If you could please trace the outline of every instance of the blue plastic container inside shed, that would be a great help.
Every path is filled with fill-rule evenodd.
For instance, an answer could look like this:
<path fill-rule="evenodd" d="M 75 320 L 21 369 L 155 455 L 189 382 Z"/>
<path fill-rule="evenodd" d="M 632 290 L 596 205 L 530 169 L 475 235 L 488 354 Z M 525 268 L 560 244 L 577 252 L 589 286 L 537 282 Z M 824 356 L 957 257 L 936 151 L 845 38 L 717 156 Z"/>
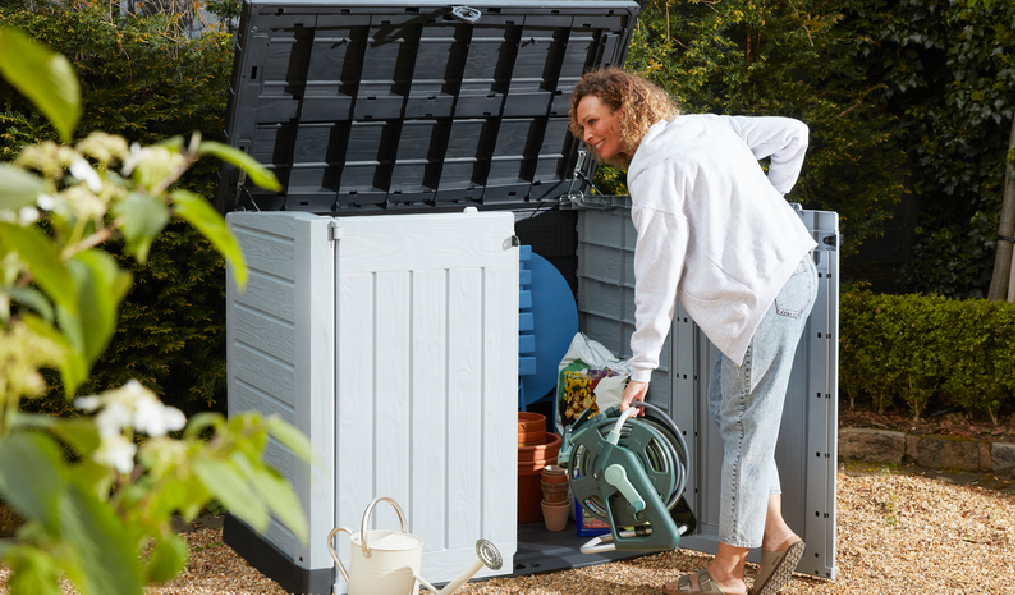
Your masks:
<path fill-rule="evenodd" d="M 290 210 L 341 215 L 462 209 L 466 206 L 501 209 L 528 209 L 554 205 L 566 190 L 576 162 L 577 141 L 567 133 L 570 91 L 586 69 L 622 64 L 638 11 L 637 3 L 612 1 L 476 2 L 460 7 L 438 2 L 387 3 L 277 0 L 242 4 L 227 119 L 227 142 L 273 170 L 283 186 L 278 193 L 253 186 L 232 165 L 223 167 L 216 200 L 219 210 Z"/>
<path fill-rule="evenodd" d="M 432 1 L 375 3 L 350 1 L 279 1 L 242 3 L 225 132 L 227 144 L 240 149 L 274 172 L 283 187 L 279 193 L 259 188 L 228 163 L 221 169 L 216 201 L 219 211 L 299 211 L 338 216 L 456 211 L 472 205 L 480 210 L 553 211 L 516 224 L 516 233 L 562 272 L 572 289 L 576 289 L 576 212 L 554 211 L 572 183 L 579 144 L 567 131 L 569 102 L 574 85 L 587 69 L 623 63 L 640 6 L 631 1 L 481 1 L 464 6 Z M 245 524 L 230 516 L 226 519 L 225 542 L 289 592 L 329 592 L 335 580 L 335 569 L 309 569 L 276 549 Z M 631 555 L 586 556 L 577 551 L 583 540 L 574 533 L 546 535 L 541 530 L 520 524 L 516 571 L 529 572 L 592 564 Z M 548 556 L 541 545 L 526 554 L 521 544 L 544 540 L 562 554 Z M 581 170 L 590 179 L 594 166 L 590 159 Z"/>

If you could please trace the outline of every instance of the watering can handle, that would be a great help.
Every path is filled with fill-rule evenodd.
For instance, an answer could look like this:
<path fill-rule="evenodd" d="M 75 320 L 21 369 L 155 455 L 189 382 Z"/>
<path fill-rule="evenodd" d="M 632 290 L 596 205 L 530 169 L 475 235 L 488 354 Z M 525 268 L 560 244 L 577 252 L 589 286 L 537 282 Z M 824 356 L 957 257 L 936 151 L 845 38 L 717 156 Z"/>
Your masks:
<path fill-rule="evenodd" d="M 367 543 L 367 528 L 369 517 L 375 505 L 381 501 L 386 501 L 392 505 L 399 519 L 402 533 L 408 533 L 408 529 L 405 517 L 403 511 L 394 499 L 390 497 L 379 497 L 372 501 L 365 511 L 362 519 L 360 537 L 361 535 L 361 547 L 364 557 L 368 558 L 372 556 Z"/>
<path fill-rule="evenodd" d="M 333 539 L 338 532 L 345 532 L 349 534 L 351 539 L 353 535 L 352 530 L 342 527 L 337 527 L 330 532 L 328 538 L 328 549 L 331 556 L 338 567 L 343 578 L 348 585 L 350 583 L 349 576 L 333 547 Z"/>

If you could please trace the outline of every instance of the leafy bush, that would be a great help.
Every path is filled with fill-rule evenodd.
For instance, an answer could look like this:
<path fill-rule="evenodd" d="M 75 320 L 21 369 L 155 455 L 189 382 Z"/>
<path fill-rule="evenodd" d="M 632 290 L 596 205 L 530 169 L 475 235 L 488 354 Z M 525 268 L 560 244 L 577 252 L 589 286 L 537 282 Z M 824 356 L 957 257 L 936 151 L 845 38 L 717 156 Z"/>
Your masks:
<path fill-rule="evenodd" d="M 993 266 L 1004 177 L 1004 160 L 1015 107 L 1012 92 L 1015 85 L 1015 3 L 997 0 L 847 0 L 841 4 L 845 16 L 843 26 L 857 42 L 853 53 L 858 74 L 882 83 L 875 98 L 890 113 L 899 117 L 895 145 L 908 150 L 914 190 L 921 210 L 907 281 L 913 291 L 940 293 L 960 297 L 985 295 Z"/>
<path fill-rule="evenodd" d="M 864 290 L 849 290 L 840 295 L 840 383 L 852 406 L 860 392 L 868 393 L 881 413 L 900 399 L 916 420 L 920 418 L 930 398 L 937 394 L 953 405 L 971 412 L 984 412 L 997 425 L 1001 408 L 1012 402 L 1015 391 L 1015 350 L 1011 338 L 1015 332 L 1015 304 L 978 299 L 957 300 L 939 296 L 877 294 Z"/>
<path fill-rule="evenodd" d="M 854 53 L 864 33 L 842 27 L 843 15 L 838 4 L 799 0 L 761 4 L 752 0 L 735 0 L 720 2 L 646 2 L 632 41 L 626 66 L 656 81 L 680 102 L 685 112 L 708 112 L 735 115 L 774 115 L 798 118 L 810 126 L 810 145 L 801 177 L 788 198 L 804 203 L 805 208 L 838 211 L 844 232 L 851 240 L 842 247 L 847 254 L 853 252 L 864 238 L 879 232 L 882 221 L 889 218 L 904 193 L 905 154 L 896 115 L 885 111 L 878 99 L 883 92 L 882 83 L 858 70 Z"/>
<path fill-rule="evenodd" d="M 200 131 L 205 139 L 221 137 L 232 62 L 230 35 L 212 32 L 192 41 L 182 36 L 171 15 L 111 17 L 104 5 L 66 9 L 56 5 L 44 5 L 34 10 L 0 10 L 0 26 L 15 26 L 72 59 L 82 86 L 83 114 L 76 134 L 83 135 L 98 129 L 125 137 L 130 142 L 150 144 L 182 131 Z M 118 314 L 117 332 L 82 390 L 96 392 L 123 384 L 127 378 L 136 378 L 187 414 L 209 410 L 225 411 L 224 352 L 224 269 L 222 257 L 193 228 L 173 223 L 157 238 L 149 260 L 143 264 L 126 255 L 115 242 L 108 247 L 122 267 L 130 271 L 135 282 Z M 55 137 L 51 124 L 25 99 L 0 79 L 0 161 L 10 161 L 24 145 Z M 202 159 L 182 178 L 180 186 L 203 196 L 213 196 L 218 166 L 214 161 Z M 70 413 L 66 402 L 56 390 L 27 404 L 26 409 L 55 413 Z"/>

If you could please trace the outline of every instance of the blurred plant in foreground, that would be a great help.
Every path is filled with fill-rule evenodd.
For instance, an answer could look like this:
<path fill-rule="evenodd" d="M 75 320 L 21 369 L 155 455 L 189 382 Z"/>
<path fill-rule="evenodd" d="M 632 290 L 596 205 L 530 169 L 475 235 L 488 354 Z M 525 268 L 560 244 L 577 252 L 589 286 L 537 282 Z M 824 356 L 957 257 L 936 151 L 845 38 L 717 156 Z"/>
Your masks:
<path fill-rule="evenodd" d="M 81 594 L 142 593 L 146 584 L 168 581 L 185 567 L 188 543 L 173 530 L 169 519 L 178 512 L 188 521 L 215 500 L 260 532 L 266 529 L 272 513 L 303 541 L 307 534 L 306 520 L 295 492 L 279 473 L 261 460 L 270 436 L 307 461 L 312 456 L 307 439 L 282 419 L 250 413 L 226 419 L 218 414 L 200 414 L 189 420 L 136 381 L 101 394 L 76 398 L 74 405 L 95 415 L 61 418 L 23 413 L 19 404 L 45 392 L 42 369 L 59 370 L 66 397 L 72 398 L 113 334 L 118 306 L 131 284 L 130 275 L 101 247 L 106 240 L 122 239 L 127 252 L 143 263 L 154 239 L 175 216 L 194 226 L 224 255 L 240 288 L 245 286 L 247 272 L 241 249 L 220 216 L 203 197 L 173 186 L 182 174 L 204 154 L 223 159 L 244 169 L 255 184 L 277 189 L 276 178 L 243 153 L 217 143 L 175 138 L 154 146 L 129 145 L 123 138 L 98 132 L 70 145 L 81 112 L 78 82 L 71 63 L 15 30 L 0 28 L 0 73 L 43 112 L 60 135 L 61 144 L 45 142 L 25 148 L 12 164 L 0 163 L 0 454 L 0 498 L 25 519 L 14 540 L 0 545 L 0 560 L 12 568 L 9 589 L 15 593 L 60 593 L 59 579 L 66 576 Z"/>

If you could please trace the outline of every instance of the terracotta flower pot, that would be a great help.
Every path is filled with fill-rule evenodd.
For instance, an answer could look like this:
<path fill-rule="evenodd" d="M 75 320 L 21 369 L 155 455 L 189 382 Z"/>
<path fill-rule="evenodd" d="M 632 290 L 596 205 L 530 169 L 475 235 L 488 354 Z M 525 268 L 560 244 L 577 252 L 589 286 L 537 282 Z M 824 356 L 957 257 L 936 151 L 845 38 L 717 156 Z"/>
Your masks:
<path fill-rule="evenodd" d="M 561 440 L 558 435 L 544 431 L 544 444 L 518 447 L 518 512 L 517 523 L 525 523 L 538 522 L 541 518 L 541 510 L 539 504 L 542 498 L 541 477 L 543 469 L 549 464 L 555 464 L 558 456 Z"/>
<path fill-rule="evenodd" d="M 568 501 L 551 503 L 542 500 L 541 506 L 544 522 L 548 531 L 563 531 L 567 526 L 570 514 L 570 506 Z"/>
<path fill-rule="evenodd" d="M 522 412 L 518 412 L 518 446 L 532 446 L 542 444 L 546 441 L 546 420 L 544 415 L 538 413 Z"/>
<path fill-rule="evenodd" d="M 557 457 L 561 443 L 560 435 L 544 431 L 544 435 L 540 444 L 526 446 L 518 445 L 518 464 L 531 463 L 535 465 L 534 469 L 539 473 L 546 464 L 556 464 Z"/>
<path fill-rule="evenodd" d="M 550 503 L 563 502 L 568 501 L 569 478 L 566 471 L 559 466 L 550 464 L 546 466 L 541 473 L 541 485 L 543 500 Z"/>

